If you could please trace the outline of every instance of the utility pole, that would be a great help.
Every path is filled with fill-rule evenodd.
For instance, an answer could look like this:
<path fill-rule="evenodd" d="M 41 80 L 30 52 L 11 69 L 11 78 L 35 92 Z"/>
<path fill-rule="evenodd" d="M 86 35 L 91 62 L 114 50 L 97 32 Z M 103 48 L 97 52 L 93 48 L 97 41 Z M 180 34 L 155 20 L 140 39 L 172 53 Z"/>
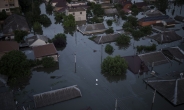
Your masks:
<path fill-rule="evenodd" d="M 117 100 L 116 98 L 115 105 L 115 110 L 117 110 Z"/>
<path fill-rule="evenodd" d="M 75 64 L 75 74 L 76 72 L 76 54 L 74 54 Z"/>
<path fill-rule="evenodd" d="M 156 90 L 157 89 L 155 89 L 153 97 L 152 105 L 151 106 L 151 110 L 152 110 L 155 98 Z"/>
<path fill-rule="evenodd" d="M 101 43 L 101 64 L 102 62 L 102 61 L 103 57 L 102 59 L 103 53 L 103 45 Z"/>

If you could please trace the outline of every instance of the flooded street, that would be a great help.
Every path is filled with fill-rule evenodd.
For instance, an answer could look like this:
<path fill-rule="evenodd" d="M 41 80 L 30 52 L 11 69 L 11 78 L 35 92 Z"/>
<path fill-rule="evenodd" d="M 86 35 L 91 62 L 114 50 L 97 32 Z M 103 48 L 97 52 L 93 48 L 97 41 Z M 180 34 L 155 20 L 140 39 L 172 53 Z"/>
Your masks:
<path fill-rule="evenodd" d="M 29 82 L 29 84 L 16 97 L 18 102 L 28 106 L 29 104 L 33 108 L 34 104 L 31 96 L 35 94 L 41 93 L 46 91 L 53 90 L 73 85 L 77 85 L 81 91 L 82 97 L 62 102 L 52 105 L 36 109 L 39 110 L 80 110 L 85 108 L 90 107 L 94 110 L 115 110 L 115 101 L 117 98 L 118 110 L 150 110 L 153 98 L 153 94 L 154 90 L 148 86 L 146 90 L 146 85 L 143 81 L 143 78 L 151 76 L 149 72 L 142 75 L 134 74 L 128 70 L 127 71 L 126 76 L 115 78 L 104 76 L 101 72 L 101 54 L 103 59 L 107 57 L 108 55 L 104 50 L 106 44 L 102 44 L 103 46 L 102 54 L 101 53 L 101 46 L 88 39 L 88 38 L 92 36 L 84 36 L 79 32 L 77 32 L 72 35 L 66 33 L 67 39 L 67 43 L 66 47 L 62 51 L 58 50 L 59 56 L 59 68 L 53 68 L 37 71 L 36 70 L 32 71 L 32 77 Z M 122 56 L 135 55 L 136 51 L 132 46 L 133 42 L 135 46 L 142 45 L 153 45 L 147 37 L 145 40 L 141 39 L 139 41 L 135 41 L 131 38 L 131 44 L 128 48 L 124 48 L 120 49 L 114 42 L 110 43 L 115 49 L 111 56 L 115 56 L 118 55 Z M 175 107 L 161 96 L 157 93 L 155 97 L 155 102 L 153 106 L 153 110 L 183 110 L 184 105 L 182 105 Z M 154 67 L 153 70 L 163 75 L 170 72 L 175 71 L 184 71 L 184 64 L 180 64 L 172 60 L 172 65 L 170 63 Z M 52 22 L 51 26 L 47 28 L 43 28 L 43 34 L 52 39 L 57 33 L 64 33 L 64 30 L 61 24 L 55 24 L 54 15 L 49 16 Z M 154 41 L 152 42 L 157 44 L 157 50 L 162 48 L 174 46 L 178 46 L 181 41 L 176 41 L 172 43 L 159 45 Z M 181 30 L 175 32 L 184 38 L 184 32 L 181 26 L 184 24 L 178 24 L 174 27 Z M 113 23 L 114 30 L 121 29 L 122 25 L 124 21 L 121 20 L 120 24 Z M 26 50 L 25 52 L 28 58 L 34 58 L 33 50 Z M 45 4 L 41 4 L 40 6 L 42 14 L 46 14 L 45 8 Z M 74 55 L 75 53 L 77 57 L 77 64 L 76 72 L 75 74 Z M 176 8 L 174 16 L 178 14 L 180 7 Z M 60 78 L 51 79 L 51 76 L 63 76 Z M 184 9 L 183 7 L 182 15 L 184 15 Z M 165 12 L 170 13 L 170 11 L 168 10 Z M 107 27 L 105 20 L 104 22 Z M 96 52 L 93 51 L 96 50 Z M 98 79 L 98 81 L 95 80 Z"/>

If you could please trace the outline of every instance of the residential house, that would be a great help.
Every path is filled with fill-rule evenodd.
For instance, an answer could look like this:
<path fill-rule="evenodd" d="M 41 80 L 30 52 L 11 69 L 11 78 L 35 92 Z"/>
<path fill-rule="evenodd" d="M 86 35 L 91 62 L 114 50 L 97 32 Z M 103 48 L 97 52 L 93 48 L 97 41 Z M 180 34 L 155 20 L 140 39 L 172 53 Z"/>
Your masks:
<path fill-rule="evenodd" d="M 176 20 L 182 22 L 184 22 L 184 17 L 182 16 L 178 16 L 178 15 L 173 18 Z"/>
<path fill-rule="evenodd" d="M 53 57 L 54 59 L 54 61 L 58 61 L 58 53 L 53 43 L 48 44 L 39 46 L 34 46 L 33 49 L 34 55 L 36 59 L 40 60 L 44 57 Z"/>
<path fill-rule="evenodd" d="M 4 10 L 8 13 L 11 13 L 10 9 L 12 8 L 16 8 L 20 6 L 19 5 L 18 0 L 0 0 L 0 13 L 3 9 Z"/>
<path fill-rule="evenodd" d="M 19 50 L 19 44 L 15 41 L 0 41 L 0 58 L 6 53 L 11 51 L 14 50 Z"/>
<path fill-rule="evenodd" d="M 83 34 L 88 34 L 101 33 L 105 32 L 107 29 L 106 29 L 104 24 L 102 23 L 97 23 L 95 24 L 88 24 L 81 26 L 77 27 L 78 30 Z"/>
<path fill-rule="evenodd" d="M 171 18 L 167 15 L 163 15 L 159 16 L 147 17 L 142 18 L 138 20 L 138 24 L 142 26 L 147 26 L 152 25 L 157 23 L 161 23 L 162 19 L 163 20 Z"/>
<path fill-rule="evenodd" d="M 145 2 L 137 2 L 134 4 L 138 7 L 137 8 L 141 9 L 147 7 L 148 4 Z"/>
<path fill-rule="evenodd" d="M 86 21 L 86 10 L 83 8 L 80 7 L 76 8 L 68 8 L 66 11 L 66 15 L 72 14 L 75 18 L 75 21 Z"/>
<path fill-rule="evenodd" d="M 26 18 L 20 15 L 14 14 L 11 15 L 7 18 L 6 19 L 4 22 L 3 31 L 3 35 L 9 37 L 10 39 L 14 39 L 14 31 L 16 30 L 20 30 L 27 31 L 29 34 L 30 30 L 30 29 L 26 20 Z"/>
<path fill-rule="evenodd" d="M 163 15 L 162 12 L 161 12 L 158 10 L 147 10 L 149 11 L 145 12 L 146 16 L 150 17 L 155 16 L 159 16 Z"/>
<path fill-rule="evenodd" d="M 176 20 L 170 19 L 165 19 L 161 21 L 163 25 L 163 26 L 168 27 L 176 26 L 174 25 L 178 23 L 174 21 Z"/>
<path fill-rule="evenodd" d="M 54 11 L 61 12 L 65 12 L 66 8 L 67 8 L 67 4 L 66 0 L 51 0 L 51 3 L 54 8 Z"/>
<path fill-rule="evenodd" d="M 26 39 L 27 44 L 31 47 L 37 46 L 44 45 L 48 43 L 48 38 L 46 36 L 40 35 L 36 35 L 31 37 L 30 37 Z"/>

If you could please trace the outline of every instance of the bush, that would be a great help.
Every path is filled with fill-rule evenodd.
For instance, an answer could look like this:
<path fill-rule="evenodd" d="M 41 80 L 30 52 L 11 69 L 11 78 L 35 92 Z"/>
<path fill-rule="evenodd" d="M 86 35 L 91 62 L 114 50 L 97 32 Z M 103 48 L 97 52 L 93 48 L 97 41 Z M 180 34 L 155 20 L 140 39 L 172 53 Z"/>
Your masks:
<path fill-rule="evenodd" d="M 143 51 L 144 50 L 146 52 L 155 51 L 156 50 L 156 46 L 157 45 L 153 44 L 150 46 L 141 46 L 143 45 L 135 47 L 137 48 L 137 52 L 139 52 L 139 53 Z"/>
<path fill-rule="evenodd" d="M 24 37 L 29 33 L 27 31 L 17 30 L 14 31 L 15 41 L 17 41 L 19 44 L 22 40 L 23 42 Z"/>
<path fill-rule="evenodd" d="M 108 57 L 103 60 L 105 61 L 103 61 L 101 66 L 102 70 L 101 69 L 102 73 L 111 75 L 112 76 L 118 76 L 126 73 L 126 71 L 128 67 L 126 61 L 124 60 L 125 59 L 119 56 L 115 56 L 114 58 L 109 56 Z"/>
<path fill-rule="evenodd" d="M 107 44 L 105 48 L 105 52 L 109 54 L 112 54 L 113 52 L 113 47 L 109 44 Z"/>
<path fill-rule="evenodd" d="M 107 20 L 106 22 L 108 26 L 111 26 L 112 24 L 112 20 Z"/>
<path fill-rule="evenodd" d="M 130 41 L 131 38 L 129 36 L 122 34 L 121 36 L 117 38 L 116 43 L 119 45 L 129 45 Z"/>
<path fill-rule="evenodd" d="M 105 31 L 107 33 L 105 34 L 110 34 L 114 33 L 114 31 L 112 27 L 110 28 Z"/>
<path fill-rule="evenodd" d="M 46 68 L 52 67 L 56 65 L 56 62 L 55 62 L 53 57 L 44 57 L 43 59 L 42 57 L 42 61 L 41 59 L 43 67 Z"/>

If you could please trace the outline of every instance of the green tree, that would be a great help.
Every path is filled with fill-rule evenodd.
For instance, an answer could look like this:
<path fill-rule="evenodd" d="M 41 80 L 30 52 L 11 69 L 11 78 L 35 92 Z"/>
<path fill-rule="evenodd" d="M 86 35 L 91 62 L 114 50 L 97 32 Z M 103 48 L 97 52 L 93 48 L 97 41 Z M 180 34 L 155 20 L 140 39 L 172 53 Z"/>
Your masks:
<path fill-rule="evenodd" d="M 55 24 L 59 23 L 60 24 L 62 22 L 64 15 L 63 13 L 55 12 L 54 14 L 55 18 L 54 16 L 55 22 Z"/>
<path fill-rule="evenodd" d="M 35 22 L 33 25 L 33 29 L 35 33 L 39 34 L 43 34 L 42 28 L 40 23 L 39 22 Z"/>
<path fill-rule="evenodd" d="M 2 10 L 2 12 L 0 12 L 0 20 L 4 20 L 8 17 L 5 10 Z"/>
<path fill-rule="evenodd" d="M 112 20 L 107 20 L 106 22 L 108 26 L 111 26 L 112 24 Z"/>
<path fill-rule="evenodd" d="M 102 63 L 101 68 L 102 73 L 107 74 L 114 76 L 118 76 L 126 73 L 126 71 L 128 67 L 126 61 L 124 60 L 125 59 L 119 56 L 112 57 L 108 56 L 107 59 L 106 57 Z"/>
<path fill-rule="evenodd" d="M 128 36 L 123 34 L 116 39 L 116 43 L 119 45 L 123 45 L 121 46 L 125 45 L 129 45 L 130 41 L 131 38 Z"/>
<path fill-rule="evenodd" d="M 126 31 L 132 32 L 133 30 L 133 25 L 129 22 L 125 22 L 122 27 L 124 27 L 122 28 Z"/>
<path fill-rule="evenodd" d="M 144 36 L 144 33 L 139 30 L 136 30 L 132 32 L 132 36 L 133 36 L 135 40 L 139 40 L 140 38 Z"/>
<path fill-rule="evenodd" d="M 45 27 L 49 27 L 51 25 L 51 21 L 49 17 L 45 14 L 41 14 L 40 17 L 40 23 Z"/>
<path fill-rule="evenodd" d="M 29 76 L 30 74 L 30 66 L 27 59 L 25 54 L 20 51 L 14 50 L 12 51 L 11 51 L 2 56 L 2 58 L 0 60 L 0 73 L 5 75 L 9 77 L 8 83 L 9 81 L 10 85 L 12 85 L 11 81 L 12 82 L 15 84 L 20 80 L 18 79 L 24 78 L 22 77 Z"/>
<path fill-rule="evenodd" d="M 44 68 L 54 67 L 56 64 L 56 62 L 55 62 L 53 57 L 45 57 L 43 58 L 42 59 L 42 64 Z"/>
<path fill-rule="evenodd" d="M 61 48 L 66 47 L 66 43 L 67 45 L 66 40 L 66 35 L 61 33 L 59 33 L 56 35 L 55 36 L 52 40 L 52 41 L 54 44 L 56 48 Z"/>
<path fill-rule="evenodd" d="M 127 19 L 128 22 L 132 24 L 132 26 L 136 27 L 138 25 L 137 20 L 137 18 L 132 16 L 128 16 Z"/>
<path fill-rule="evenodd" d="M 111 34 L 115 32 L 114 31 L 112 27 L 108 29 L 104 32 L 107 34 Z"/>
<path fill-rule="evenodd" d="M 102 9 L 100 4 L 93 4 L 92 6 L 94 15 L 98 16 L 102 16 L 104 13 L 104 9 Z"/>
<path fill-rule="evenodd" d="M 150 35 L 152 32 L 152 27 L 150 26 L 144 26 L 146 27 L 141 27 L 140 30 L 145 36 L 148 35 Z"/>
<path fill-rule="evenodd" d="M 109 54 L 112 54 L 114 49 L 113 48 L 110 44 L 107 44 L 105 48 L 105 52 Z"/>
<path fill-rule="evenodd" d="M 76 26 L 75 19 L 73 15 L 69 14 L 68 16 L 64 16 L 63 22 L 63 26 L 66 27 L 75 27 Z"/>
<path fill-rule="evenodd" d="M 23 38 L 29 33 L 27 31 L 17 30 L 14 31 L 15 40 L 19 43 L 23 40 Z"/>
<path fill-rule="evenodd" d="M 53 8 L 50 2 L 46 5 L 46 13 L 50 15 L 52 14 Z"/>
<path fill-rule="evenodd" d="M 168 0 L 156 0 L 155 4 L 156 2 L 156 6 L 159 10 L 164 12 L 167 8 L 168 6 Z"/>

